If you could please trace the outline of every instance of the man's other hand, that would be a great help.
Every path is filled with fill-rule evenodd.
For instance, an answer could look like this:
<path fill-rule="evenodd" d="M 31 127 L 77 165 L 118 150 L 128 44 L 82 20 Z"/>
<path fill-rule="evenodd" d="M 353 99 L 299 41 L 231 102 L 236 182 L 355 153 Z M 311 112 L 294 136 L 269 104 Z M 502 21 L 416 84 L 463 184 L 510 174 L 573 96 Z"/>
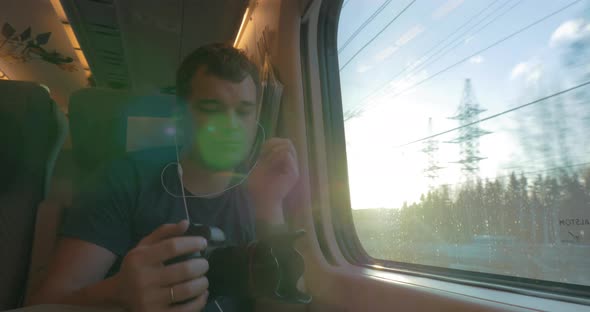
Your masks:
<path fill-rule="evenodd" d="M 206 240 L 201 237 L 182 237 L 188 227 L 188 221 L 183 221 L 177 224 L 166 224 L 161 226 L 140 242 L 137 247 L 130 251 L 123 260 L 120 271 L 115 275 L 119 302 L 131 311 L 179 311 L 201 311 L 207 302 L 208 292 L 208 281 L 205 275 L 209 268 L 208 263 L 205 259 L 194 259 L 166 266 L 162 263 L 177 256 L 197 252 L 206 248 Z"/>
<path fill-rule="evenodd" d="M 259 158 L 257 165 L 248 179 L 248 188 L 256 208 L 258 218 L 273 223 L 282 223 L 283 218 L 281 209 L 283 200 L 295 185 L 299 177 L 299 171 L 296 152 L 293 144 L 289 139 L 273 138 L 264 143 Z"/>

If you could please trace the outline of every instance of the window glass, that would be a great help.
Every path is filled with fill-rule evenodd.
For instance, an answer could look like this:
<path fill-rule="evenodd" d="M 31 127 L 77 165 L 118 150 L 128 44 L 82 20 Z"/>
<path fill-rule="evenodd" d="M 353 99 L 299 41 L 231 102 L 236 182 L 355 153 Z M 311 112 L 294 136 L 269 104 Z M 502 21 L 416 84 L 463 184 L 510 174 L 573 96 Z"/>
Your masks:
<path fill-rule="evenodd" d="M 447 0 L 436 1 L 344 0 L 339 23 L 338 49 L 351 199 L 355 227 L 365 250 L 374 258 L 471 271 L 590 286 L 590 99 L 590 6 L 587 1 L 545 0 L 489 0 L 483 1 Z"/>

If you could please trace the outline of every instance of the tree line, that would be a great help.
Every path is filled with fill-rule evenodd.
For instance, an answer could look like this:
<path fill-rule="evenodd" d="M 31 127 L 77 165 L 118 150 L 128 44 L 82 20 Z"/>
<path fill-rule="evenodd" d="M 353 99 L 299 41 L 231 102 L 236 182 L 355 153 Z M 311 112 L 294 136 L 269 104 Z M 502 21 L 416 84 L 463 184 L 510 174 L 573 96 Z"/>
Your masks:
<path fill-rule="evenodd" d="M 523 174 L 512 173 L 508 176 L 492 179 L 478 179 L 454 186 L 447 185 L 439 186 L 422 195 L 419 201 L 411 204 L 405 203 L 398 213 L 394 214 L 398 226 L 395 236 L 399 236 L 400 242 L 432 242 L 463 243 L 472 241 L 474 237 L 484 235 L 509 238 L 530 243 L 541 243 L 546 244 L 557 243 L 567 238 L 560 234 L 560 226 L 585 224 L 590 213 L 590 169 L 575 173 L 562 172 L 556 175 L 538 175 L 530 180 Z M 571 233 L 573 240 L 579 239 L 579 233 Z"/>

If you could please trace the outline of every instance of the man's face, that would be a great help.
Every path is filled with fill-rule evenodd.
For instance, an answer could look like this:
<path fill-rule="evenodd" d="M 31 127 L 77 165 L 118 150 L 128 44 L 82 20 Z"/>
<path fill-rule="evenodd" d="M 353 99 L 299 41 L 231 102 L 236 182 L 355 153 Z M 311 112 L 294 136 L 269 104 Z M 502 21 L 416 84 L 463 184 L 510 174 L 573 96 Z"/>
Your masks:
<path fill-rule="evenodd" d="M 257 130 L 257 109 L 256 88 L 252 79 L 249 75 L 240 82 L 232 82 L 207 73 L 205 68 L 200 68 L 195 74 L 191 82 L 191 92 L 188 103 L 195 131 L 192 151 L 208 169 L 216 171 L 232 170 L 247 157 L 254 142 Z"/>

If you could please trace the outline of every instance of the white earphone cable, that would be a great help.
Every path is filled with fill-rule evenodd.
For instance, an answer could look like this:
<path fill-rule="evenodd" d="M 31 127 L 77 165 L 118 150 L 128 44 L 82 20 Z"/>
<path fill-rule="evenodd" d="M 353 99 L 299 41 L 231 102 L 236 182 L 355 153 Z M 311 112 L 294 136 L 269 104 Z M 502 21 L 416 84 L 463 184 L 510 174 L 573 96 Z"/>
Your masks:
<path fill-rule="evenodd" d="M 214 302 L 219 310 L 219 311 L 223 312 L 223 310 L 217 301 L 218 300 L 214 300 Z"/>
<path fill-rule="evenodd" d="M 177 136 L 177 132 L 175 129 L 174 134 L 175 152 L 176 156 L 177 166 L 177 172 L 179 177 L 181 192 L 181 194 L 183 201 L 184 208 L 187 220 L 190 224 L 191 222 L 190 215 L 188 211 L 188 205 L 187 205 L 185 192 L 183 180 L 183 172 L 182 167 L 180 163 L 178 145 Z M 164 183 L 163 175 L 165 171 L 165 169 L 171 164 L 167 164 L 164 168 L 161 173 L 161 181 L 162 185 L 166 191 L 170 194 L 170 193 L 167 189 Z"/>
<path fill-rule="evenodd" d="M 258 159 L 250 169 L 247 174 L 243 176 L 241 180 L 237 183 L 221 191 L 207 194 L 192 195 L 188 196 L 186 195 L 184 186 L 183 177 L 183 170 L 180 161 L 179 150 L 177 136 L 177 132 L 175 129 L 174 134 L 174 142 L 175 146 L 176 162 L 170 162 L 162 169 L 161 174 L 161 184 L 164 190 L 171 196 L 175 198 L 183 198 L 183 204 L 187 221 L 191 222 L 190 215 L 188 211 L 188 205 L 186 199 L 187 197 L 192 198 L 209 198 L 217 196 L 240 185 L 247 179 L 258 164 Z M 168 167 L 175 164 L 177 165 L 177 171 L 179 179 L 181 191 L 181 195 L 177 195 L 168 190 L 164 181 L 164 175 Z M 260 123 L 256 123 L 261 130 L 262 136 L 262 143 L 264 143 L 266 139 L 266 134 L 264 129 Z M 217 301 L 218 300 L 214 300 L 215 305 L 216 305 L 220 312 L 223 312 L 223 310 Z"/>

